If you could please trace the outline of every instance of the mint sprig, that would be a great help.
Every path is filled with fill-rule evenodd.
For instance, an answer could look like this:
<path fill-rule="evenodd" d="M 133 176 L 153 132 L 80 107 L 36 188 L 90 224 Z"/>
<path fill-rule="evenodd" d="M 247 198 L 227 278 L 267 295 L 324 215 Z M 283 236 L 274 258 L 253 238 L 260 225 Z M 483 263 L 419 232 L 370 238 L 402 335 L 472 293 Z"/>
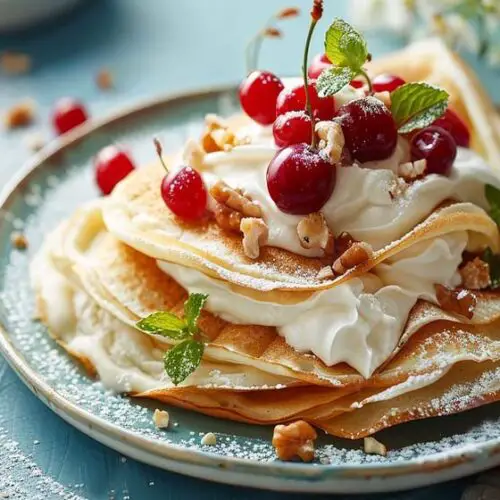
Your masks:
<path fill-rule="evenodd" d="M 449 94 L 445 90 L 423 82 L 410 82 L 399 87 L 391 93 L 391 111 L 397 126 L 400 133 L 408 133 L 414 130 L 423 128 L 431 124 L 444 113 L 448 105 Z"/>
<path fill-rule="evenodd" d="M 500 287 L 500 255 L 495 255 L 492 250 L 488 247 L 486 248 L 481 257 L 482 260 L 487 263 L 489 267 L 490 281 L 492 289 L 496 289 Z"/>
<path fill-rule="evenodd" d="M 490 184 L 486 184 L 484 192 L 487 201 L 490 207 L 489 213 L 490 217 L 494 220 L 496 224 L 500 227 L 500 190 Z"/>
<path fill-rule="evenodd" d="M 138 329 L 146 333 L 161 335 L 181 342 L 165 353 L 164 360 L 165 370 L 174 385 L 178 385 L 197 369 L 201 361 L 204 350 L 204 343 L 198 339 L 199 333 L 198 323 L 201 312 L 208 298 L 208 294 L 192 293 L 184 304 L 184 317 L 180 318 L 170 312 L 162 311 L 153 313 L 135 324 Z"/>

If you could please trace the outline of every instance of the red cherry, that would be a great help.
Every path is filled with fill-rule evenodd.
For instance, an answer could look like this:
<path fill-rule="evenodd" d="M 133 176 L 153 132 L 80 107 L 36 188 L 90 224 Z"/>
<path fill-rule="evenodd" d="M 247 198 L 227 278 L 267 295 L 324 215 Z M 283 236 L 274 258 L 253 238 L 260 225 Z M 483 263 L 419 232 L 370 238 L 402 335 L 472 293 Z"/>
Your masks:
<path fill-rule="evenodd" d="M 207 204 L 207 191 L 203 180 L 200 174 L 195 170 L 188 166 L 184 166 L 179 170 L 170 172 L 163 180 L 161 186 L 161 195 L 168 208 L 176 215 L 181 218 L 188 220 L 197 220 L 203 217 L 205 213 Z"/>
<path fill-rule="evenodd" d="M 324 70 L 332 67 L 332 64 L 324 53 L 322 54 L 320 53 L 315 56 L 312 61 L 308 69 L 308 74 L 309 78 L 313 79 L 317 79 Z"/>
<path fill-rule="evenodd" d="M 275 112 L 277 98 L 284 87 L 282 81 L 271 72 L 263 71 L 254 71 L 240 84 L 239 92 L 240 104 L 247 115 L 255 121 L 263 125 L 269 125 L 273 123 L 276 116 Z"/>
<path fill-rule="evenodd" d="M 94 161 L 95 175 L 95 179 L 98 186 L 103 194 L 107 195 L 111 193 L 116 185 L 133 171 L 135 167 L 132 161 L 126 152 L 113 145 L 111 145 L 102 149 L 96 156 Z"/>
<path fill-rule="evenodd" d="M 320 210 L 329 199 L 335 186 L 335 167 L 325 160 L 307 144 L 302 143 L 287 147 L 278 151 L 270 163 L 267 170 L 267 186 L 271 197 L 281 211 L 289 214 L 304 215 Z"/>
<path fill-rule="evenodd" d="M 88 119 L 88 116 L 85 108 L 82 103 L 72 98 L 62 98 L 56 102 L 53 112 L 53 125 L 59 135 L 63 134 L 83 123 Z"/>
<path fill-rule="evenodd" d="M 305 111 L 291 111 L 281 115 L 279 115 L 275 121 L 273 127 L 273 133 L 276 145 L 280 148 L 304 142 L 307 142 L 311 140 L 312 132 L 312 127 L 310 118 Z"/>
<path fill-rule="evenodd" d="M 339 108 L 337 115 L 343 131 L 346 145 L 353 158 L 362 163 L 370 161 L 382 160 L 391 156 L 397 146 L 398 135 L 395 123 L 390 112 L 381 101 L 373 97 L 370 96 L 358 99 L 345 104 Z"/>
<path fill-rule="evenodd" d="M 355 79 L 350 82 L 350 84 L 351 86 L 357 89 L 362 88 L 365 84 L 365 80 Z"/>
<path fill-rule="evenodd" d="M 423 159 L 427 160 L 426 174 L 433 173 L 443 175 L 448 175 L 453 165 L 457 152 L 456 144 L 451 134 L 442 128 L 435 126 L 429 126 L 416 134 L 411 141 L 411 151 L 412 161 Z"/>
<path fill-rule="evenodd" d="M 443 116 L 436 120 L 433 125 L 441 127 L 450 133 L 454 139 L 457 146 L 466 147 L 467 149 L 470 145 L 470 133 L 468 127 L 460 117 L 452 110 L 449 107 L 445 112 Z"/>
<path fill-rule="evenodd" d="M 298 84 L 291 88 L 285 88 L 279 95 L 276 104 L 276 115 L 278 116 L 286 113 L 290 111 L 304 111 L 306 107 L 306 102 L 305 89 L 302 84 Z M 319 98 L 316 89 L 315 82 L 311 82 L 308 87 L 310 96 L 313 115 L 316 120 L 331 120 L 334 115 L 334 97 Z"/>
<path fill-rule="evenodd" d="M 380 74 L 375 77 L 372 81 L 372 87 L 374 92 L 381 92 L 386 91 L 391 92 L 398 88 L 406 83 L 403 79 L 397 76 L 389 74 Z"/>

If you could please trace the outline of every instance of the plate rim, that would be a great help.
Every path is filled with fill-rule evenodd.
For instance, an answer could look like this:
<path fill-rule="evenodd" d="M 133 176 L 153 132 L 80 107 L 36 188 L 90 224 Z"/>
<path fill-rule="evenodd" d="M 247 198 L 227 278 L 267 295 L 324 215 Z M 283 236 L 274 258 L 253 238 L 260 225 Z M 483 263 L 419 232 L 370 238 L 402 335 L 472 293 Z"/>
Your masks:
<path fill-rule="evenodd" d="M 396 463 L 330 465 L 326 464 L 306 464 L 275 461 L 264 463 L 249 459 L 222 456 L 208 451 L 187 448 L 139 435 L 91 413 L 65 398 L 51 387 L 29 364 L 12 343 L 8 329 L 0 322 L 0 351 L 16 373 L 32 392 L 53 411 L 76 428 L 107 446 L 149 464 L 193 476 L 225 483 L 286 491 L 351 493 L 354 485 L 356 493 L 394 491 L 432 484 L 470 474 L 500 464 L 500 437 L 480 443 L 465 444 L 451 451 L 441 451 L 423 460 L 416 458 Z M 114 125 L 121 120 L 156 108 L 197 98 L 221 96 L 237 90 L 236 84 L 202 87 L 188 91 L 180 91 L 137 101 L 103 117 L 85 123 L 52 141 L 26 162 L 15 175 L 11 177 L 0 191 L 0 210 L 6 210 L 22 188 L 38 170 L 82 139 L 103 128 Z M 159 465 L 150 458 L 155 457 L 171 463 Z M 266 480 L 257 485 L 252 475 Z"/>

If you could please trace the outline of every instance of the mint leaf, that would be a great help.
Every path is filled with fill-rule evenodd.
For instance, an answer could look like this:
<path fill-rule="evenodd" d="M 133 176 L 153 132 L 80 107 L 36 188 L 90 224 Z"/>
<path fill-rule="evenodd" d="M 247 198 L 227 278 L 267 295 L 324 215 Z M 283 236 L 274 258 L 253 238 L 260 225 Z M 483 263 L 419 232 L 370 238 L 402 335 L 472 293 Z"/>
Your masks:
<path fill-rule="evenodd" d="M 174 385 L 178 385 L 197 369 L 201 361 L 204 350 L 204 343 L 192 339 L 190 340 L 186 340 L 167 351 L 164 357 L 164 362 L 165 370 Z"/>
<path fill-rule="evenodd" d="M 355 69 L 359 69 L 365 63 L 368 56 L 368 52 L 366 42 L 361 34 L 350 25 L 341 19 L 337 18 L 331 25 L 325 35 L 325 53 L 330 61 L 337 66 L 346 66 Z"/>
<path fill-rule="evenodd" d="M 197 325 L 200 314 L 203 307 L 208 297 L 207 294 L 198 293 L 194 293 L 189 295 L 189 299 L 185 302 L 184 307 L 185 320 L 187 324 L 188 330 L 191 334 L 197 333 L 198 330 Z"/>
<path fill-rule="evenodd" d="M 338 66 L 323 70 L 316 82 L 316 88 L 320 97 L 324 97 L 331 96 L 340 91 L 344 87 L 349 84 L 352 79 L 357 75 L 357 71 L 349 67 L 342 67 Z"/>
<path fill-rule="evenodd" d="M 485 196 L 490 206 L 489 215 L 495 222 L 500 227 L 500 190 L 492 185 L 488 184 L 485 187 Z"/>
<path fill-rule="evenodd" d="M 439 88 L 423 82 L 413 82 L 402 85 L 391 93 L 391 111 L 400 133 L 406 133 L 428 126 L 443 114 L 447 108 L 449 95 L 445 90 Z"/>
<path fill-rule="evenodd" d="M 170 312 L 156 312 L 152 314 L 136 323 L 137 328 L 144 332 L 162 335 L 177 340 L 181 340 L 185 338 L 189 335 L 188 326 L 185 321 L 180 319 Z"/>
<path fill-rule="evenodd" d="M 488 263 L 491 283 L 491 288 L 495 289 L 500 287 L 500 256 L 493 254 L 492 250 L 488 247 L 484 252 L 481 258 L 484 262 Z"/>

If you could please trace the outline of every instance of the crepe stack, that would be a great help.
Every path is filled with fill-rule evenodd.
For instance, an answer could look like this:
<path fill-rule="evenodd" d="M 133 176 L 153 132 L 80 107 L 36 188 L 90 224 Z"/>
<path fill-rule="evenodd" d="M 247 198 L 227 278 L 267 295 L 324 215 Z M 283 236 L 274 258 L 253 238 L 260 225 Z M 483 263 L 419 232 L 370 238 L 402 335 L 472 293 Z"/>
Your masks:
<path fill-rule="evenodd" d="M 464 240 L 464 250 L 477 253 L 488 246 L 495 254 L 500 250 L 498 228 L 482 205 L 458 199 L 445 199 L 396 238 L 376 245 L 373 257 L 341 275 L 322 279 L 317 274 L 326 264 L 322 257 L 309 257 L 272 246 L 262 247 L 258 260 L 246 257 L 240 235 L 222 230 L 212 218 L 201 224 L 188 224 L 176 218 L 164 205 L 158 189 L 165 172 L 159 163 L 136 170 L 116 187 L 111 196 L 84 205 L 49 236 L 32 267 L 39 316 L 60 344 L 108 387 L 134 396 L 145 397 L 217 417 L 260 425 L 304 420 L 334 436 L 357 439 L 393 425 L 416 419 L 456 413 L 500 398 L 500 293 L 489 290 L 473 292 L 476 302 L 471 319 L 439 306 L 432 294 L 423 293 L 403 322 L 396 338 L 384 338 L 383 329 L 378 338 L 387 354 L 378 360 L 369 330 L 358 348 L 365 351 L 373 369 L 364 374 L 343 361 L 328 365 L 312 352 L 291 347 L 277 329 L 259 317 L 259 325 L 239 324 L 203 310 L 199 326 L 207 342 L 201 366 L 181 384 L 174 387 L 163 370 L 163 355 L 176 343 L 168 338 L 139 331 L 135 323 L 156 311 L 169 311 L 181 316 L 188 292 L 164 270 L 168 269 L 210 278 L 212 284 L 262 307 L 262 316 L 270 304 L 290 312 L 323 293 L 335 294 L 354 280 L 364 285 L 366 295 L 393 292 L 392 281 L 405 272 L 418 287 L 426 266 L 411 270 L 411 263 L 444 240 L 448 248 Z M 452 106 L 471 127 L 474 149 L 494 166 L 500 164 L 500 138 L 493 106 L 463 63 L 434 40 L 373 63 L 369 71 L 399 74 L 408 80 L 430 80 L 450 91 Z M 232 121 L 234 127 L 248 126 L 239 116 Z M 305 326 L 303 336 L 312 335 Z"/>

